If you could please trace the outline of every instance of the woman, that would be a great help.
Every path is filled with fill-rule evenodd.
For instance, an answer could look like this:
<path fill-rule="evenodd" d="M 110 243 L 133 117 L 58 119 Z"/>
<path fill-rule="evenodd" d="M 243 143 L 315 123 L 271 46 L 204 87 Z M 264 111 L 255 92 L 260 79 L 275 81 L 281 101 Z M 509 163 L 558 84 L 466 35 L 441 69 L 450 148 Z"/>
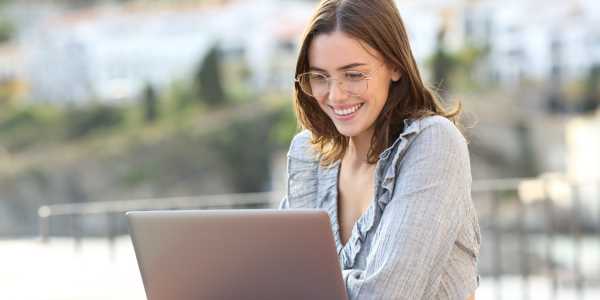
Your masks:
<path fill-rule="evenodd" d="M 281 204 L 280 209 L 303 208 L 324 208 L 329 214 L 349 299 L 467 299 L 473 295 L 478 285 L 477 264 L 480 240 L 478 220 L 470 195 L 471 177 L 467 143 L 455 125 L 461 105 L 452 111 L 446 111 L 431 91 L 424 86 L 411 51 L 404 26 L 393 0 L 324 0 L 320 4 L 307 29 L 302 42 L 296 68 L 295 93 L 295 107 L 298 120 L 304 130 L 293 138 L 288 155 L 288 192 Z"/>

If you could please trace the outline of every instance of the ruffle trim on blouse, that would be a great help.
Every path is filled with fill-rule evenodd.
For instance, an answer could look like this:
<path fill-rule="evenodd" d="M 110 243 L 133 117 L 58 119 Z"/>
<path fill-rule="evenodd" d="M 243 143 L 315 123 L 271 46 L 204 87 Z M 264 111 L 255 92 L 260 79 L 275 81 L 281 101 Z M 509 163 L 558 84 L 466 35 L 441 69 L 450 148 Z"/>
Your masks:
<path fill-rule="evenodd" d="M 346 244 L 342 246 L 338 216 L 337 203 L 338 193 L 337 188 L 340 160 L 330 166 L 324 167 L 320 165 L 316 155 L 310 145 L 310 132 L 306 131 L 301 132 L 293 139 L 288 156 L 288 191 L 290 208 L 299 208 L 314 207 L 323 209 L 328 213 L 338 255 L 344 269 L 352 268 L 356 262 L 356 258 L 367 236 L 375 224 L 375 220 L 379 220 L 385 208 L 392 197 L 395 178 L 397 174 L 397 165 L 407 148 L 410 142 L 409 136 L 417 133 L 423 128 L 422 120 L 404 119 L 405 128 L 393 144 L 380 154 L 376 169 L 375 201 L 371 203 L 366 212 L 361 215 L 354 226 L 350 237 Z"/>
<path fill-rule="evenodd" d="M 376 220 L 380 220 L 384 210 L 392 195 L 393 181 L 396 175 L 396 165 L 409 143 L 408 136 L 419 131 L 419 122 L 414 122 L 411 120 L 405 120 L 405 130 L 399 136 L 393 144 L 381 153 L 376 169 L 377 178 L 384 183 L 376 182 L 375 200 L 358 219 L 352 230 L 352 234 L 346 244 L 342 246 L 337 213 L 337 179 L 339 172 L 340 163 L 336 162 L 333 166 L 322 173 L 320 178 L 326 178 L 326 184 L 319 184 L 324 189 L 318 193 L 318 203 L 326 203 L 325 199 L 336 199 L 328 202 L 325 208 L 330 216 L 338 253 L 341 258 L 344 269 L 353 268 L 356 262 L 356 258 L 362 247 L 368 235 L 374 226 Z M 388 162 L 392 153 L 394 154 L 391 158 L 391 163 Z M 383 169 L 386 165 L 388 169 Z"/>

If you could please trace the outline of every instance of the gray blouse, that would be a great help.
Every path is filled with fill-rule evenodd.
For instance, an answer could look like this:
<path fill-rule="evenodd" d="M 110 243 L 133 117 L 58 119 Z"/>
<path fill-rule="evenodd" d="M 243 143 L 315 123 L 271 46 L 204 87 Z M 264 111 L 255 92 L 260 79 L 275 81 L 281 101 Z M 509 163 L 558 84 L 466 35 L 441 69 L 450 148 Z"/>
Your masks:
<path fill-rule="evenodd" d="M 337 213 L 337 205 L 339 161 L 328 167 L 320 166 L 318 157 L 310 145 L 310 133 L 306 130 L 293 137 L 288 154 L 288 180 L 287 193 L 280 205 L 280 209 L 308 208 L 323 209 L 328 212 L 349 300 L 386 299 L 467 299 L 479 285 L 477 265 L 480 245 L 480 230 L 477 216 L 471 197 L 471 178 L 469 156 L 466 140 L 452 122 L 440 115 L 416 120 L 404 120 L 405 128 L 393 144 L 380 154 L 375 171 L 375 199 L 354 225 L 350 238 L 344 246 L 341 242 Z"/>

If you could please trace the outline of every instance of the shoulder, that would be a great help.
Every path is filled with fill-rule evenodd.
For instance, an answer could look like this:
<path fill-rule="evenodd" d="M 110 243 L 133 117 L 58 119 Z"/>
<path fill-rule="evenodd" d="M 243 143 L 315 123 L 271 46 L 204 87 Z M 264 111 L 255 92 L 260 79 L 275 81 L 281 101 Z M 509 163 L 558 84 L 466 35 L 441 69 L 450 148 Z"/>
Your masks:
<path fill-rule="evenodd" d="M 469 166 L 469 153 L 466 139 L 458 128 L 452 121 L 442 116 L 431 116 L 412 120 L 406 123 L 405 131 L 401 134 L 394 158 L 391 162 L 392 165 L 421 163 L 432 164 L 431 167 L 437 166 L 457 164 L 465 166 Z"/>
<path fill-rule="evenodd" d="M 412 120 L 404 132 L 404 141 L 400 142 L 394 157 L 390 162 L 390 166 L 386 171 L 383 185 L 393 192 L 397 190 L 405 192 L 423 188 L 430 185 L 434 182 L 444 182 L 447 188 L 469 187 L 471 181 L 469 152 L 465 138 L 455 124 L 447 118 L 440 116 L 433 116 Z"/>
<path fill-rule="evenodd" d="M 453 138 L 464 138 L 462 134 L 456 125 L 452 121 L 445 117 L 437 115 L 433 116 L 430 116 L 414 121 L 418 123 L 419 130 L 420 132 L 429 130 L 430 131 L 440 131 L 444 132 L 448 134 Z"/>
<path fill-rule="evenodd" d="M 406 119 L 404 122 L 405 126 L 403 131 L 391 147 L 387 149 L 380 157 L 384 164 L 388 166 L 385 175 L 386 179 L 391 179 L 408 170 L 417 165 L 427 168 L 439 168 L 446 164 L 459 164 L 463 166 L 469 166 L 469 156 L 466 140 L 455 124 L 447 118 L 435 115 L 417 119 Z M 409 168 L 401 168 L 408 165 L 412 166 Z"/>
<path fill-rule="evenodd" d="M 318 160 L 318 155 L 312 147 L 311 141 L 312 137 L 311 133 L 307 130 L 303 130 L 294 136 L 291 142 L 287 155 L 291 159 L 314 162 Z"/>
<path fill-rule="evenodd" d="M 415 144 L 423 147 L 443 149 L 466 150 L 467 142 L 463 134 L 454 123 L 444 116 L 431 116 L 416 120 L 409 126 L 415 126 Z"/>

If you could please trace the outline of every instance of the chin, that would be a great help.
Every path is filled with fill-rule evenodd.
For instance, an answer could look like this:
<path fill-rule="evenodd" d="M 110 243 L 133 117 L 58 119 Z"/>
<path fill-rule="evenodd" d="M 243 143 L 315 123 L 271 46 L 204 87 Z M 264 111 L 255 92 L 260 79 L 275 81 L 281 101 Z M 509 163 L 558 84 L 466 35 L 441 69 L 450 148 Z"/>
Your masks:
<path fill-rule="evenodd" d="M 365 130 L 361 130 L 357 128 L 353 128 L 346 126 L 336 126 L 337 131 L 342 135 L 348 137 L 348 138 L 357 136 L 361 134 Z"/>

